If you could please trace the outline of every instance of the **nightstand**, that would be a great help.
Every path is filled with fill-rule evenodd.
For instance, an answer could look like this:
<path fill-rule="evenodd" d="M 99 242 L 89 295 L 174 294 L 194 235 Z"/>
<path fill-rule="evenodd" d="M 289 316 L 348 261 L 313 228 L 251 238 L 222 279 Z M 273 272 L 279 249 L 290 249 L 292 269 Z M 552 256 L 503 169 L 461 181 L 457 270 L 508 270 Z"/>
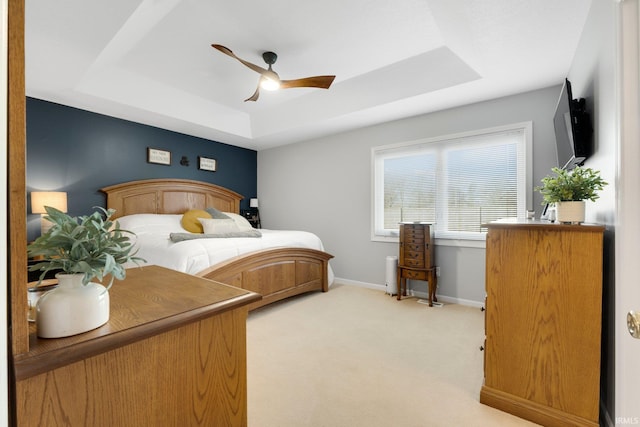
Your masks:
<path fill-rule="evenodd" d="M 242 212 L 242 216 L 246 219 L 248 220 L 252 227 L 257 228 L 257 229 L 261 228 L 261 224 L 260 220 L 259 211 L 256 210 L 258 209 L 251 209 L 249 210 L 243 210 Z"/>

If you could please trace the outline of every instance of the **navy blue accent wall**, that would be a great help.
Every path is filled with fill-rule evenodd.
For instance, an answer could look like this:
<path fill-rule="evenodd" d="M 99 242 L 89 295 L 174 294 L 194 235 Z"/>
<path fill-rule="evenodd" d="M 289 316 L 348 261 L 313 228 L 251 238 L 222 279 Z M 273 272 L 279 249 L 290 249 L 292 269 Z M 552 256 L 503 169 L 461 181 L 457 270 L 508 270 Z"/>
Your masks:
<path fill-rule="evenodd" d="M 68 213 L 74 216 L 90 214 L 95 206 L 105 206 L 106 198 L 99 188 L 127 181 L 154 178 L 184 178 L 213 183 L 230 189 L 244 196 L 241 205 L 242 210 L 249 207 L 249 199 L 256 196 L 257 186 L 257 152 L 255 151 L 90 112 L 33 98 L 27 98 L 26 107 L 27 139 L 27 196 L 33 191 L 66 191 L 68 195 Z M 171 166 L 147 163 L 147 147 L 171 151 Z M 40 233 L 40 216 L 31 214 L 28 196 L 28 239 L 33 241 Z M 198 155 L 218 160 L 216 172 L 198 170 Z M 181 166 L 180 161 L 183 155 L 189 159 L 189 166 Z"/>

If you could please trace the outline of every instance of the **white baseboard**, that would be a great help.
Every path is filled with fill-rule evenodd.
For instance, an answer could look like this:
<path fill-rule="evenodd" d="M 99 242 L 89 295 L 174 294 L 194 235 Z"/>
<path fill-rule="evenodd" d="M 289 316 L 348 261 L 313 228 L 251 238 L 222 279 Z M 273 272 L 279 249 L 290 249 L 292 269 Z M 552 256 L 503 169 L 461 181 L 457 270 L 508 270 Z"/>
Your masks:
<path fill-rule="evenodd" d="M 484 303 L 476 301 L 436 294 L 438 301 L 443 303 L 456 304 L 480 308 L 484 306 Z M 333 282 L 347 285 L 351 285 L 386 292 L 386 285 L 374 284 L 366 282 L 357 281 L 335 277 Z M 425 299 L 428 299 L 428 294 L 424 292 L 409 290 L 409 295 Z"/>
<path fill-rule="evenodd" d="M 356 286 L 366 288 L 378 290 L 380 290 L 384 292 L 386 291 L 386 287 L 385 285 L 373 284 L 366 282 L 357 281 L 346 279 L 336 277 L 334 280 L 334 283 L 338 283 L 343 284 Z"/>
<path fill-rule="evenodd" d="M 450 297 L 436 294 L 438 301 L 445 303 L 457 304 L 467 306 L 478 308 L 484 307 L 484 303 L 476 301 L 465 299 L 454 297 Z"/>

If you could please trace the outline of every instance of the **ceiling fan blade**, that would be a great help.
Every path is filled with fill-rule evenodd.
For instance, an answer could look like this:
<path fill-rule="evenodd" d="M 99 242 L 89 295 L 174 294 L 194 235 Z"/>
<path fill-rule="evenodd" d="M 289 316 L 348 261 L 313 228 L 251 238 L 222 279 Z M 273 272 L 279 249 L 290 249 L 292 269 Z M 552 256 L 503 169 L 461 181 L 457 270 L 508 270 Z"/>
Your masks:
<path fill-rule="evenodd" d="M 277 74 L 271 70 L 266 69 L 250 62 L 244 60 L 234 54 L 231 50 L 224 46 L 217 44 L 212 44 L 211 46 L 221 52 L 237 60 L 247 67 L 256 72 L 264 76 L 274 80 L 280 80 Z"/>
<path fill-rule="evenodd" d="M 305 78 L 290 80 L 280 80 L 280 88 L 288 88 L 311 87 L 328 89 L 331 85 L 336 76 L 315 76 Z"/>
<path fill-rule="evenodd" d="M 253 95 L 250 97 L 244 100 L 244 102 L 251 101 L 257 101 L 259 97 L 260 85 L 260 81 Z"/>
<path fill-rule="evenodd" d="M 256 72 L 262 74 L 268 70 L 264 68 L 250 62 L 244 60 L 235 55 L 232 51 L 224 46 L 217 44 L 212 44 L 211 46 L 221 52 L 237 60 L 249 68 Z"/>

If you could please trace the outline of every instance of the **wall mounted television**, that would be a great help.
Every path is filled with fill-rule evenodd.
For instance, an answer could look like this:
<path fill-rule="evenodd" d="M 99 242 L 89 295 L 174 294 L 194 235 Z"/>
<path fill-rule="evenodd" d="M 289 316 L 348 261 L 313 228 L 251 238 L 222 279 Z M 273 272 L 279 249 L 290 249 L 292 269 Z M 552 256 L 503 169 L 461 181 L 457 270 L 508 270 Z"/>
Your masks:
<path fill-rule="evenodd" d="M 577 99 L 573 99 L 570 81 L 566 78 L 557 104 L 554 119 L 554 125 L 556 141 L 556 147 L 558 167 L 569 170 L 583 164 L 586 159 L 592 155 L 593 147 L 592 137 L 593 135 L 593 130 L 588 112 L 586 111 L 584 98 Z"/>

